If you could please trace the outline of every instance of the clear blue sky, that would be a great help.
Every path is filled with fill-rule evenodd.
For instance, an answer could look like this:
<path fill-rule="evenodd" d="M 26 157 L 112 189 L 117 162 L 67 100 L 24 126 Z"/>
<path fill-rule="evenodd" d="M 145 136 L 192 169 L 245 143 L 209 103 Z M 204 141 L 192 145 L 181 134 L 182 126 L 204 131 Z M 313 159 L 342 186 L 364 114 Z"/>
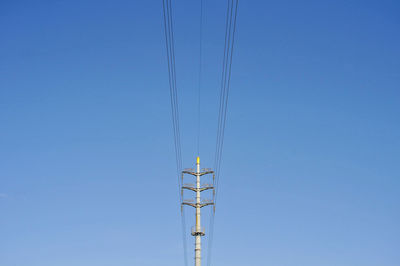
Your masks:
<path fill-rule="evenodd" d="M 400 1 L 260 1 L 240 1 L 238 23 L 218 208 L 216 217 L 213 261 L 215 266 L 399 266 L 400 259 Z M 162 17 L 162 1 L 1 1 L 0 11 L 0 266 L 129 266 L 182 265 L 181 233 Z M 184 167 L 192 167 L 195 159 L 199 1 L 175 0 L 174 4 L 177 71 L 181 118 Z M 212 166 L 216 133 L 218 93 L 220 83 L 226 1 L 206 1 L 204 87 L 202 91 L 201 157 L 203 166 Z"/>

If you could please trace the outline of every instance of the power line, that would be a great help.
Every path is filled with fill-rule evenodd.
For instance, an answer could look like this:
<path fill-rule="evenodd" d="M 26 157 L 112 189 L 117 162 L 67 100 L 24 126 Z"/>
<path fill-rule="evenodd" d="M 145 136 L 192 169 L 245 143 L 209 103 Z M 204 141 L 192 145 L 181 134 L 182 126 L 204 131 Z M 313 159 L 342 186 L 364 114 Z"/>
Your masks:
<path fill-rule="evenodd" d="M 219 121 L 217 137 L 216 151 L 215 160 L 215 170 L 218 171 L 216 174 L 217 183 L 220 176 L 220 171 L 222 152 L 224 141 L 225 130 L 227 114 L 227 110 L 229 94 L 230 86 L 231 75 L 234 43 L 236 28 L 237 12 L 238 4 L 238 0 L 228 0 L 231 4 L 228 12 L 229 20 L 226 30 L 228 31 L 226 44 L 225 55 L 225 61 L 223 67 L 223 83 L 221 87 L 220 102 Z"/>
<path fill-rule="evenodd" d="M 211 255 L 213 239 L 215 215 L 215 211 L 219 186 L 219 181 L 223 146 L 224 142 L 225 129 L 227 114 L 227 110 L 229 94 L 232 64 L 233 53 L 236 29 L 236 25 L 238 4 L 238 0 L 228 0 L 228 4 L 226 17 L 225 38 L 225 42 L 223 60 L 221 85 L 220 94 L 219 110 L 217 132 L 217 138 L 215 152 L 214 168 L 216 172 L 216 193 L 214 203 L 214 212 L 212 212 L 210 220 L 210 232 L 208 248 L 207 266 L 211 266 Z"/>
<path fill-rule="evenodd" d="M 171 109 L 173 129 L 174 141 L 176 163 L 178 178 L 178 189 L 180 197 L 180 202 L 183 202 L 182 196 L 180 192 L 180 188 L 182 185 L 181 181 L 180 174 L 182 167 L 182 158 L 180 137 L 179 116 L 178 99 L 176 81 L 175 55 L 174 42 L 174 37 L 171 0 L 163 0 L 163 11 L 164 23 L 165 39 L 167 54 L 168 67 L 169 83 L 170 93 Z M 183 207 L 181 210 L 181 219 L 183 243 L 184 257 L 184 263 L 186 266 L 188 265 L 187 256 L 186 233 L 185 213 Z"/>
<path fill-rule="evenodd" d="M 208 249 L 209 249 L 207 263 L 211 265 L 211 254 L 213 238 L 216 200 L 218 192 L 223 147 L 224 143 L 225 128 L 227 116 L 227 110 L 229 95 L 232 64 L 236 27 L 238 4 L 238 0 L 228 0 L 226 17 L 225 36 L 221 83 L 219 105 L 217 132 L 217 138 L 215 152 L 214 168 L 216 175 L 213 188 L 217 190 L 213 192 L 213 198 L 214 210 L 211 215 L 210 226 L 210 233 Z M 183 190 L 183 179 L 179 178 L 182 167 L 182 156 L 180 134 L 178 98 L 176 76 L 175 59 L 174 36 L 171 0 L 163 0 L 164 27 L 165 33 L 165 39 L 167 54 L 169 82 L 172 120 L 173 127 L 174 143 L 178 176 L 178 188 Z M 204 14 L 203 0 L 200 0 L 200 23 L 199 66 L 198 103 L 197 155 L 201 154 L 200 153 L 201 96 L 203 63 L 203 20 Z M 187 258 L 186 231 L 185 213 L 183 208 L 181 208 L 182 228 L 183 238 L 184 260 L 185 265 L 188 265 Z M 183 206 L 183 193 L 179 193 L 180 197 L 181 206 Z M 197 189 L 203 189 L 198 187 Z"/>

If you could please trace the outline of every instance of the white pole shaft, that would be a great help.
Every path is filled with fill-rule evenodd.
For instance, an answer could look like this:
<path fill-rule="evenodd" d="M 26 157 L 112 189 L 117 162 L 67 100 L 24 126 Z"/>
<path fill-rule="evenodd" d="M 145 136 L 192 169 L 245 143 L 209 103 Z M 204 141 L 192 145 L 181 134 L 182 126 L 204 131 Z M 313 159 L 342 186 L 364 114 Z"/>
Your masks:
<path fill-rule="evenodd" d="M 199 206 L 201 202 L 200 189 L 201 184 L 200 181 L 200 175 L 197 175 L 197 181 L 196 188 L 197 186 L 196 199 L 197 206 L 196 209 L 196 230 L 197 232 L 201 232 L 201 217 L 200 206 Z M 195 239 L 195 266 L 201 266 L 201 236 L 200 234 L 196 234 Z M 197 163 L 196 161 L 197 170 L 197 174 L 201 173 L 200 172 L 200 159 L 201 158 L 197 157 Z"/>

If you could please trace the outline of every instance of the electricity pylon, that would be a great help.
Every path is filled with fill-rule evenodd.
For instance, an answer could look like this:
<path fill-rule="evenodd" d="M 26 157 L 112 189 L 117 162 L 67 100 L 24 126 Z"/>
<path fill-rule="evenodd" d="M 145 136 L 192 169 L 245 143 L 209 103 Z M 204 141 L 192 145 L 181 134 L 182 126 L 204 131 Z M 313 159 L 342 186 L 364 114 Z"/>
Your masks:
<path fill-rule="evenodd" d="M 204 169 L 200 170 L 200 157 L 197 157 L 196 166 L 196 171 L 193 169 L 185 169 L 182 173 L 182 182 L 181 193 L 183 198 L 183 193 L 184 189 L 194 191 L 196 195 L 195 201 L 185 200 L 182 201 L 182 209 L 184 205 L 190 206 L 196 209 L 196 222 L 194 228 L 192 226 L 191 235 L 195 237 L 195 266 L 201 266 L 201 237 L 205 236 L 205 232 L 204 227 L 201 226 L 201 208 L 207 206 L 214 205 L 214 212 L 215 208 L 214 202 L 215 198 L 215 177 L 214 172 L 210 169 Z M 196 184 L 184 184 L 183 182 L 185 174 L 191 175 L 196 177 Z M 213 179 L 212 184 L 201 184 L 201 176 L 211 174 L 213 174 Z M 212 190 L 213 195 L 211 200 L 201 200 L 201 192 L 205 191 L 207 190 Z"/>

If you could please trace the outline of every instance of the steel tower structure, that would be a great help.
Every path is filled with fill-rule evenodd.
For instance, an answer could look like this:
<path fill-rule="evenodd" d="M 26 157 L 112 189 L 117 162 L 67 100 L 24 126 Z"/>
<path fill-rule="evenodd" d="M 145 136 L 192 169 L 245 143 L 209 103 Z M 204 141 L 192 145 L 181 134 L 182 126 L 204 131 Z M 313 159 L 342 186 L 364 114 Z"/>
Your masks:
<path fill-rule="evenodd" d="M 195 225 L 191 231 L 191 235 L 195 237 L 195 266 L 201 266 L 201 237 L 205 236 L 205 232 L 204 227 L 201 226 L 201 208 L 208 206 L 213 205 L 215 210 L 214 199 L 215 201 L 215 176 L 214 172 L 210 169 L 200 169 L 200 157 L 197 157 L 196 166 L 196 170 L 192 169 L 185 169 L 182 173 L 182 185 L 181 190 L 182 198 L 184 190 L 189 190 L 195 192 L 196 194 L 195 200 L 182 200 L 182 209 L 185 205 L 190 206 L 196 209 L 196 214 Z M 185 175 L 191 175 L 196 177 L 196 184 L 187 184 L 183 183 Z M 201 193 L 207 190 L 212 190 L 212 199 L 206 200 L 201 200 Z M 212 174 L 212 184 L 207 184 L 201 183 L 201 177 L 208 174 Z"/>

